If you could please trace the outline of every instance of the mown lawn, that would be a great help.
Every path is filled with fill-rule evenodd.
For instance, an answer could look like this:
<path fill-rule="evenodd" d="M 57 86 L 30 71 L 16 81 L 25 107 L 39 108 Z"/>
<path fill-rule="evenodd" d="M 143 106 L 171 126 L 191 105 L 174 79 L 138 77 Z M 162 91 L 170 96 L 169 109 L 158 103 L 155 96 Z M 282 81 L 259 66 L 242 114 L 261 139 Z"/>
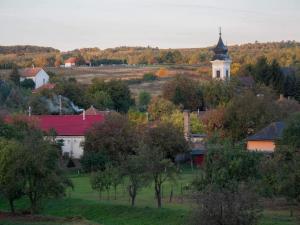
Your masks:
<path fill-rule="evenodd" d="M 152 185 L 141 190 L 138 194 L 135 207 L 131 207 L 128 196 L 125 189 L 121 184 L 117 191 L 117 198 L 115 201 L 113 190 L 111 190 L 109 200 L 106 192 L 100 201 L 98 193 L 90 188 L 89 177 L 86 175 L 72 175 L 71 178 L 74 184 L 74 190 L 69 190 L 66 197 L 62 199 L 51 199 L 46 201 L 42 210 L 42 215 L 49 215 L 58 217 L 77 218 L 89 221 L 81 224 L 90 224 L 88 223 L 107 225 L 183 225 L 187 224 L 189 212 L 192 204 L 188 200 L 185 195 L 194 175 L 192 171 L 185 171 L 177 183 L 166 183 L 163 188 L 164 201 L 162 209 L 157 209 Z M 291 218 L 288 211 L 277 211 L 265 210 L 261 219 L 260 225 L 295 225 L 299 224 L 295 217 Z M 77 225 L 79 221 L 65 221 L 58 223 L 54 221 L 53 223 L 48 221 L 44 223 L 35 222 L 6 220 L 5 222 L 0 220 L 0 224 L 15 225 L 23 224 L 30 225 L 56 225 L 60 224 L 65 225 Z M 28 203 L 25 198 L 17 202 L 17 207 L 19 210 L 28 207 Z M 4 210 L 8 209 L 7 203 L 0 200 L 0 209 Z M 174 197 L 171 203 L 169 201 L 170 189 L 173 188 Z"/>

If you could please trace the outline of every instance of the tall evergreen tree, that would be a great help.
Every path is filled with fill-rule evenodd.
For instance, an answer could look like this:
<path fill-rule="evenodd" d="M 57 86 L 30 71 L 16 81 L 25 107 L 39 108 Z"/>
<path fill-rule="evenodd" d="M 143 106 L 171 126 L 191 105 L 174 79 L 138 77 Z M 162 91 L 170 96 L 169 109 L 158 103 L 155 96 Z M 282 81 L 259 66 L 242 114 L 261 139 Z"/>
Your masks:
<path fill-rule="evenodd" d="M 269 69 L 270 71 L 270 84 L 272 84 L 274 89 L 276 90 L 276 92 L 280 94 L 283 93 L 284 87 L 284 83 L 285 79 L 284 75 L 281 70 L 281 68 L 279 64 L 276 59 L 274 59 L 271 64 Z"/>
<path fill-rule="evenodd" d="M 289 97 L 293 97 L 295 96 L 296 86 L 296 78 L 294 74 L 293 74 L 286 76 L 284 83 L 284 96 L 288 97 L 291 96 Z"/>
<path fill-rule="evenodd" d="M 300 78 L 298 78 L 296 79 L 295 88 L 295 98 L 299 103 L 300 101 Z"/>
<path fill-rule="evenodd" d="M 260 57 L 257 61 L 254 70 L 254 77 L 257 82 L 263 83 L 268 86 L 270 81 L 270 71 L 268 63 L 266 57 Z"/>
<path fill-rule="evenodd" d="M 19 86 L 20 82 L 20 75 L 17 67 L 14 67 L 12 70 L 12 71 L 9 76 L 9 79 L 15 84 Z"/>

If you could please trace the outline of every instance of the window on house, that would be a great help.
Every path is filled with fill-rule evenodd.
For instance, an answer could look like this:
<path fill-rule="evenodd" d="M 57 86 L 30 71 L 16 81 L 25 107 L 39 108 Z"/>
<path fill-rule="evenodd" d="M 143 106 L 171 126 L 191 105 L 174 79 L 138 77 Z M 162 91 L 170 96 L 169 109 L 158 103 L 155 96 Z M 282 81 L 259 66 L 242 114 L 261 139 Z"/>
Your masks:
<path fill-rule="evenodd" d="M 45 78 L 43 78 L 43 84 L 45 84 Z"/>
<path fill-rule="evenodd" d="M 219 78 L 220 78 L 220 70 L 217 70 L 216 73 L 216 77 Z"/>

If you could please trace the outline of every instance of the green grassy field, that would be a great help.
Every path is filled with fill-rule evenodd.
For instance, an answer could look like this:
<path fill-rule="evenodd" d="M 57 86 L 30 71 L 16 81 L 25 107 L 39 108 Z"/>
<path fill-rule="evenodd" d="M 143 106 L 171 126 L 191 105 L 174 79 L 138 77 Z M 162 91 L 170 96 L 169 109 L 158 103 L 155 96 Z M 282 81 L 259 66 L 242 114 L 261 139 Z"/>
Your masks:
<path fill-rule="evenodd" d="M 117 200 L 114 200 L 114 193 L 111 191 L 109 200 L 107 194 L 103 193 L 103 197 L 100 201 L 98 193 L 94 191 L 90 188 L 89 179 L 88 175 L 72 175 L 71 178 L 75 186 L 74 190 L 68 190 L 66 198 L 60 199 L 50 199 L 44 202 L 44 206 L 42 210 L 41 214 L 47 216 L 49 215 L 57 217 L 67 218 L 67 219 L 48 221 L 34 221 L 18 219 L 8 219 L 0 220 L 0 224 L 13 225 L 25 224 L 28 225 L 56 225 L 60 224 L 64 225 L 91 224 L 114 225 L 186 225 L 192 203 L 186 197 L 186 192 L 184 187 L 188 187 L 193 177 L 193 172 L 189 171 L 184 173 L 176 184 L 172 183 L 166 183 L 163 187 L 163 192 L 164 200 L 162 209 L 157 209 L 152 185 L 141 190 L 138 195 L 135 207 L 131 207 L 127 193 L 122 185 L 117 189 Z M 295 225 L 300 223 L 295 217 L 291 218 L 287 210 L 265 210 L 261 219 L 260 225 Z M 20 210 L 28 207 L 28 203 L 25 198 L 17 202 L 17 208 Z M 169 202 L 169 195 L 172 186 L 175 194 L 172 202 Z M 8 206 L 6 202 L 0 201 L 0 209 L 7 210 Z M 74 217 L 75 220 L 69 219 Z"/>

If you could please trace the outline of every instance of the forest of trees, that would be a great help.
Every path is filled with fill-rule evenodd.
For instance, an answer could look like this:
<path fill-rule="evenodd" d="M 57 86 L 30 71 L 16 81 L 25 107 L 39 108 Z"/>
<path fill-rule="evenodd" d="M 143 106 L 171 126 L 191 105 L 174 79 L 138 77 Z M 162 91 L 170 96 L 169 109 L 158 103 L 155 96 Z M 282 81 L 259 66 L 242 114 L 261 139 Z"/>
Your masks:
<path fill-rule="evenodd" d="M 82 64 L 94 61 L 94 65 L 105 64 L 107 62 L 115 64 L 126 63 L 131 65 L 136 64 L 145 64 L 149 65 L 156 64 L 184 64 L 193 65 L 197 64 L 201 65 L 208 66 L 212 55 L 211 47 L 204 48 L 182 49 L 163 49 L 148 47 L 120 47 L 101 50 L 98 48 L 89 48 L 77 49 L 66 52 L 61 52 L 52 48 L 32 46 L 0 46 L 0 68 L 5 69 L 10 68 L 14 65 L 21 67 L 27 67 L 33 64 L 37 66 L 58 66 L 64 62 L 68 57 L 77 57 Z M 254 64 L 259 57 L 264 56 L 270 61 L 276 58 L 280 66 L 285 67 L 293 66 L 299 70 L 300 54 L 300 43 L 292 41 L 280 42 L 258 43 L 229 46 L 229 52 L 233 61 L 232 70 L 232 74 L 236 74 L 240 67 L 245 64 Z"/>

